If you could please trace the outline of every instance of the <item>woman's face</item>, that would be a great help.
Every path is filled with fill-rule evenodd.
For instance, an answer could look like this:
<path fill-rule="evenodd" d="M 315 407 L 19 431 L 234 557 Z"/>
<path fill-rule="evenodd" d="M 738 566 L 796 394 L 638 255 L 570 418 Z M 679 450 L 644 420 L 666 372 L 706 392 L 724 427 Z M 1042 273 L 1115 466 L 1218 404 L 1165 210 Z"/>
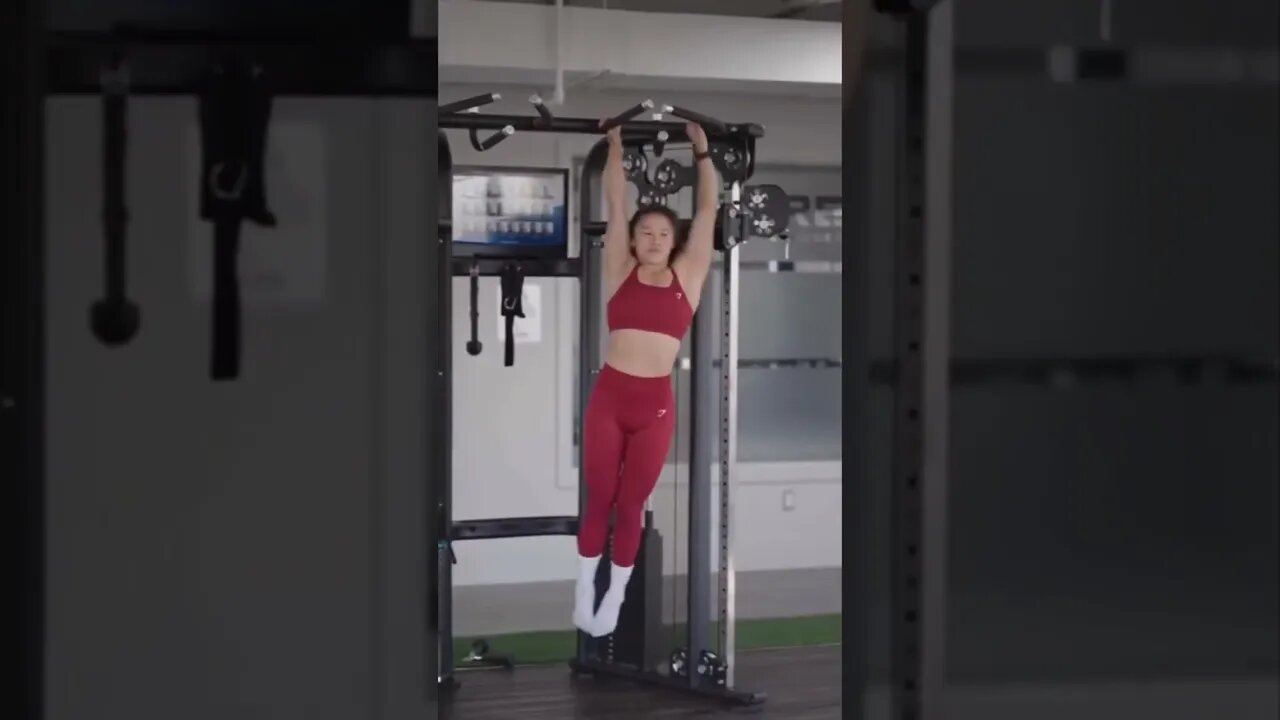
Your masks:
<path fill-rule="evenodd" d="M 669 219 L 660 214 L 652 213 L 642 216 L 637 223 L 632 241 L 636 257 L 641 264 L 667 266 L 675 241 L 675 229 Z"/>

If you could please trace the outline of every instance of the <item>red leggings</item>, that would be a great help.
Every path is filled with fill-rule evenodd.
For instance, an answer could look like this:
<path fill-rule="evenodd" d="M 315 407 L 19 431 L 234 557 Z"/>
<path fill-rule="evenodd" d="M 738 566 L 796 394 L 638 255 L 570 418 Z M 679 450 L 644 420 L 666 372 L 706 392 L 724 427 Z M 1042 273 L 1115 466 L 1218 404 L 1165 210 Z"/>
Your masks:
<path fill-rule="evenodd" d="M 605 365 L 601 370 L 590 397 L 584 416 L 584 466 L 587 489 L 587 501 L 578 536 L 579 554 L 584 557 L 602 556 L 608 533 L 610 512 L 616 509 L 611 562 L 622 567 L 633 567 L 639 549 L 644 506 L 656 485 L 666 460 L 675 427 L 675 406 L 670 376 L 647 378 L 632 376 Z"/>

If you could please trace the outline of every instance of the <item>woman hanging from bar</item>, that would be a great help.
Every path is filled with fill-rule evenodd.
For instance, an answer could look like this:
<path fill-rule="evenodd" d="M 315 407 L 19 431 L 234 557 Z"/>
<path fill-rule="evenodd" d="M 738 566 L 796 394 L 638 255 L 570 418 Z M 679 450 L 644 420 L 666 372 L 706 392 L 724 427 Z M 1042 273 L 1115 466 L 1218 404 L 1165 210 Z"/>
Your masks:
<path fill-rule="evenodd" d="M 602 268 L 609 338 L 606 355 L 586 408 L 583 428 L 587 500 L 578 535 L 580 563 L 575 596 L 574 625 L 596 638 L 614 633 L 639 548 L 644 507 L 663 469 L 674 432 L 676 414 L 671 377 L 682 341 L 690 326 L 711 264 L 720 185 L 702 126 L 690 122 L 687 127 L 697 168 L 697 207 L 685 237 L 676 213 L 665 207 L 643 207 L 628 217 L 622 141 L 618 126 L 608 130 L 609 153 L 603 177 L 607 216 Z M 615 515 L 609 586 L 598 608 L 594 610 L 596 573 L 606 546 L 611 513 Z"/>

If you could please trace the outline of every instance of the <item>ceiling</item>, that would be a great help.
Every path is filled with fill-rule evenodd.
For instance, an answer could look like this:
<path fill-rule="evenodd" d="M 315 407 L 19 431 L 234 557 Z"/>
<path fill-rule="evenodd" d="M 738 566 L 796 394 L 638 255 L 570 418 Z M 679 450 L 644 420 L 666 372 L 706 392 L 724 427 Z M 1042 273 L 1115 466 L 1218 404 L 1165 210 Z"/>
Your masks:
<path fill-rule="evenodd" d="M 1280 4 L 1273 0 L 1051 0 L 962 0 L 956 27 L 959 40 L 971 45 L 1020 46 L 1040 46 L 1048 44 L 1098 42 L 1103 13 L 1109 8 L 1116 42 L 1181 46 L 1219 45 L 1275 48 Z M 766 18 L 772 17 L 840 23 L 843 3 L 838 0 L 563 0 L 566 6 L 622 10 Z M 872 23 L 883 28 L 872 36 L 894 37 L 894 23 L 878 13 Z M 499 0 L 548 6 L 555 0 Z"/>
<path fill-rule="evenodd" d="M 841 2 L 837 0 L 563 0 L 566 6 L 667 13 L 677 13 L 765 18 L 772 17 L 831 22 L 839 22 L 841 18 Z M 503 2 L 516 2 L 529 4 L 554 5 L 554 0 L 499 0 Z"/>

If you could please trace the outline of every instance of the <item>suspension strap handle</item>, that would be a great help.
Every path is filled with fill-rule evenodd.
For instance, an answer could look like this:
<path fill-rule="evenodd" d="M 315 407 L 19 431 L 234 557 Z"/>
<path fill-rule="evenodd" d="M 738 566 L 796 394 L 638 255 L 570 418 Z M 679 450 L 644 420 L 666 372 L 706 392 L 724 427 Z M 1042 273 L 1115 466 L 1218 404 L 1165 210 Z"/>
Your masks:
<path fill-rule="evenodd" d="M 504 366 L 509 367 L 514 366 L 514 322 L 516 317 L 525 318 L 522 303 L 524 276 L 523 271 L 516 263 L 507 263 L 501 271 L 501 312 L 505 320 L 505 339 Z"/>
<path fill-rule="evenodd" d="M 241 347 L 241 303 L 238 264 L 242 225 L 246 220 L 265 227 L 275 227 L 276 219 L 268 208 L 265 194 L 264 163 L 272 97 L 260 67 L 246 67 L 238 63 L 227 63 L 213 66 L 199 100 L 199 113 L 202 149 L 200 215 L 213 224 L 213 254 L 214 258 L 210 376 L 215 382 L 239 378 Z"/>

